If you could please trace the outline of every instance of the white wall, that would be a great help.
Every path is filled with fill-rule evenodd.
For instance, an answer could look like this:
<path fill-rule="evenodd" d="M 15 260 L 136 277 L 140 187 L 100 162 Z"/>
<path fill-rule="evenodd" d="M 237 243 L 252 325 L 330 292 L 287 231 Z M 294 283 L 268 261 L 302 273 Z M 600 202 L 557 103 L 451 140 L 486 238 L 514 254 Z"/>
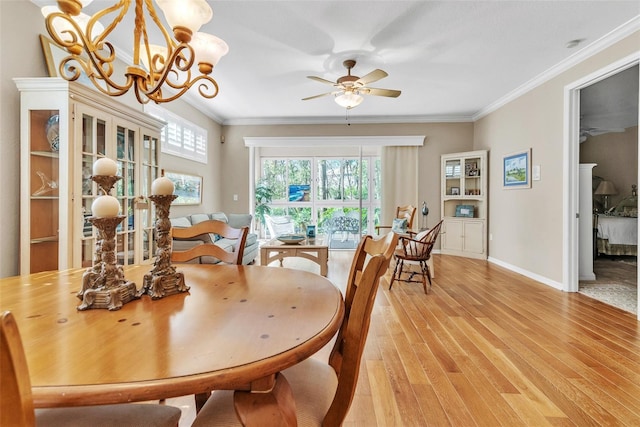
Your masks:
<path fill-rule="evenodd" d="M 492 260 L 539 277 L 554 286 L 561 285 L 563 278 L 563 235 L 567 232 L 563 228 L 563 155 L 564 87 L 638 50 L 640 43 L 640 32 L 637 32 L 593 56 L 475 122 L 474 131 L 474 149 L 489 149 L 490 178 L 489 183 L 489 232 L 493 238 L 489 243 L 489 253 Z M 509 190 L 502 189 L 502 157 L 511 152 L 532 147 L 532 164 L 541 166 L 541 181 L 533 181 L 531 189 Z"/>

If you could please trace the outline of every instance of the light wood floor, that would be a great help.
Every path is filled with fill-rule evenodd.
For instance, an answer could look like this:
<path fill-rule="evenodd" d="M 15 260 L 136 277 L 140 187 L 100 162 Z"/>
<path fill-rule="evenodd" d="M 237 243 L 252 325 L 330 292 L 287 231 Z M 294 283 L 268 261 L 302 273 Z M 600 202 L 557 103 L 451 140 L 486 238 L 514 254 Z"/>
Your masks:
<path fill-rule="evenodd" d="M 630 314 L 577 293 L 561 292 L 487 262 L 457 257 L 434 255 L 435 277 L 431 293 L 425 296 L 419 284 L 395 283 L 392 291 L 388 291 L 388 282 L 381 284 L 374 309 L 357 390 L 345 426 L 588 426 L 640 426 L 640 323 Z M 343 290 L 353 251 L 331 251 L 328 277 Z M 166 403 L 184 407 L 182 425 L 189 425 L 193 417 L 193 397 L 174 398 Z M 285 266 L 308 269 L 317 273 L 318 267 L 307 260 L 285 259 Z"/>

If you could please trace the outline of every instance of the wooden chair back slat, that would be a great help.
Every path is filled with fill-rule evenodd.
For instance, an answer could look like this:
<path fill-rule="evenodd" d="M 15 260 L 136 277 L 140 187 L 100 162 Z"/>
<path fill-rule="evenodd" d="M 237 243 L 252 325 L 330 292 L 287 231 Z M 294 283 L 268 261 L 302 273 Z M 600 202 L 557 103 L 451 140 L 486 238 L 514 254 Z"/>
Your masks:
<path fill-rule="evenodd" d="M 205 234 L 215 234 L 228 239 L 237 239 L 237 243 L 233 252 L 229 252 L 214 244 L 210 243 L 204 243 L 183 251 L 172 250 L 171 261 L 177 263 L 190 261 L 203 256 L 209 256 L 214 257 L 226 263 L 240 265 L 242 262 L 246 240 L 248 233 L 248 227 L 244 227 L 237 229 L 230 226 L 225 222 L 214 220 L 210 220 L 201 222 L 190 227 L 182 228 L 172 228 L 171 232 L 173 239 L 190 239 Z"/>
<path fill-rule="evenodd" d="M 379 239 L 375 239 L 369 235 L 362 237 L 353 259 L 345 293 L 345 315 L 329 358 L 329 363 L 335 371 L 338 377 L 338 386 L 330 408 L 324 420 L 323 425 L 341 425 L 350 407 L 356 388 L 362 353 L 364 348 L 369 327 L 371 313 L 377 292 L 379 281 L 388 269 L 393 252 L 398 243 L 398 235 L 392 232 Z"/>

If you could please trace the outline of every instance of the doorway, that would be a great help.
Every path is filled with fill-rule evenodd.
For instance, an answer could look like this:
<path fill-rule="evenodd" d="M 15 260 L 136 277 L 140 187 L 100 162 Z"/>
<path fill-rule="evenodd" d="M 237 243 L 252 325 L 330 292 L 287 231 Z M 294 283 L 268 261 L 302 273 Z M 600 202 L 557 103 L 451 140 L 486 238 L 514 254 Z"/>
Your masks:
<path fill-rule="evenodd" d="M 568 231 L 565 236 L 565 255 L 567 260 L 563 277 L 566 291 L 575 292 L 579 290 L 578 263 L 580 252 L 579 224 L 581 220 L 591 221 L 592 212 L 580 212 L 579 205 L 579 185 L 580 141 L 590 137 L 588 133 L 604 135 L 613 131 L 620 131 L 619 127 L 613 128 L 613 124 L 600 123 L 595 125 L 583 122 L 580 105 L 581 92 L 613 76 L 635 67 L 637 71 L 640 54 L 636 53 L 588 76 L 570 85 L 565 88 L 565 106 L 568 113 L 565 119 L 565 168 L 567 172 L 565 176 L 565 229 Z M 635 90 L 635 124 L 637 133 L 638 109 L 638 91 Z M 638 162 L 636 161 L 634 177 L 631 177 L 635 185 L 638 181 Z M 624 193 L 631 193 L 631 188 L 625 189 Z M 638 272 L 635 267 L 636 282 L 637 284 Z M 636 296 L 636 308 L 640 302 Z M 638 145 L 637 136 L 635 144 Z M 598 176 L 596 170 L 594 175 Z"/>

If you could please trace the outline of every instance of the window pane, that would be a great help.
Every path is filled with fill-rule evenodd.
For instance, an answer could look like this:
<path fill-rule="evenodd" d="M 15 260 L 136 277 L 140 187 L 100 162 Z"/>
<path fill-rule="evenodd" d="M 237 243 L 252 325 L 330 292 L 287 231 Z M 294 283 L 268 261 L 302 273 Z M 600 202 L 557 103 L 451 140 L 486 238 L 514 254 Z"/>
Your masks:
<path fill-rule="evenodd" d="M 286 160 L 263 159 L 262 169 L 263 173 L 263 178 L 273 191 L 274 194 L 273 201 L 283 201 L 287 200 L 286 173 Z"/>
<path fill-rule="evenodd" d="M 359 162 L 356 160 L 344 160 L 343 165 L 343 174 L 342 172 L 344 189 L 343 196 L 344 200 L 357 200 L 359 197 Z"/>
<path fill-rule="evenodd" d="M 318 161 L 318 183 L 317 200 L 342 200 L 342 160 L 332 160 L 324 159 Z"/>

